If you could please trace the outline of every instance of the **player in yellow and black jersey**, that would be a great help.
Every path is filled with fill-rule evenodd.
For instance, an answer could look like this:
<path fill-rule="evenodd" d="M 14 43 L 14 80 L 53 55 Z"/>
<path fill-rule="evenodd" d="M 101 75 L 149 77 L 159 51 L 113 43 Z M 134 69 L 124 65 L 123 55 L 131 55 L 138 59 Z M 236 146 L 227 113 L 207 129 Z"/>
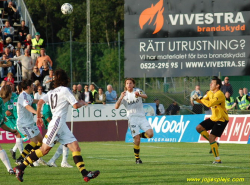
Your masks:
<path fill-rule="evenodd" d="M 216 138 L 221 136 L 229 120 L 228 114 L 226 109 L 225 106 L 225 96 L 221 90 L 220 89 L 222 84 L 220 79 L 216 77 L 214 77 L 211 82 L 210 85 L 210 90 L 205 97 L 200 97 L 196 94 L 194 94 L 192 98 L 198 102 L 203 104 L 208 107 L 211 107 L 212 112 L 212 116 L 209 119 L 205 120 L 199 124 L 196 128 L 196 129 L 203 137 L 209 141 L 211 148 L 212 151 L 215 157 L 215 161 L 213 162 L 214 164 L 219 163 L 221 163 L 221 158 L 220 160 L 218 149 L 218 145 L 215 140 Z M 206 130 L 210 130 L 212 129 L 211 133 L 209 134 Z"/>

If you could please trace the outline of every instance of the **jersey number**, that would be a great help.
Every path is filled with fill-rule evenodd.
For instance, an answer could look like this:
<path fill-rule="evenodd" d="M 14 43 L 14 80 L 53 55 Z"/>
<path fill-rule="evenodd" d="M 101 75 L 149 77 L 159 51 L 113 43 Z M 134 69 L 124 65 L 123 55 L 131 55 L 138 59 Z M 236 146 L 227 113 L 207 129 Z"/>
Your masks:
<path fill-rule="evenodd" d="M 57 105 L 58 95 L 56 94 L 53 95 L 52 93 L 50 97 L 51 101 L 51 108 L 54 109 L 55 109 Z"/>

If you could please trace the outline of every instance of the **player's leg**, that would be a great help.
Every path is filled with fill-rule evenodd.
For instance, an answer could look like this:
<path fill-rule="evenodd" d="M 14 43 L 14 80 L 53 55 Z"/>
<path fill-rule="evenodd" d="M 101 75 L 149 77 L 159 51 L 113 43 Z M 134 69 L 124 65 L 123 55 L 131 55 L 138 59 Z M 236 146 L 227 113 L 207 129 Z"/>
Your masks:
<path fill-rule="evenodd" d="M 73 159 L 77 167 L 81 173 L 83 177 L 84 181 L 88 182 L 89 181 L 92 179 L 96 178 L 100 173 L 100 171 L 99 170 L 93 171 L 87 171 L 85 167 L 85 163 L 84 162 L 81 154 L 81 150 L 77 141 L 76 140 L 71 143 L 67 144 L 67 147 L 72 151 Z"/>
<path fill-rule="evenodd" d="M 209 119 L 207 119 L 203 121 L 196 127 L 197 132 L 201 134 L 208 142 L 209 140 L 209 133 L 207 132 L 209 129 L 210 131 L 213 126 L 213 124 L 211 120 Z"/>
<path fill-rule="evenodd" d="M 209 137 L 209 139 L 211 150 L 215 158 L 215 162 L 217 163 L 221 163 L 221 160 L 219 156 L 218 145 L 215 140 L 215 139 L 218 137 L 212 134 L 210 134 Z"/>
<path fill-rule="evenodd" d="M 25 146 L 23 151 L 21 155 L 16 161 L 17 164 L 21 164 L 26 156 L 33 150 L 35 150 L 41 147 L 42 143 L 42 136 L 37 126 L 32 126 L 34 127 L 18 127 L 18 130 L 25 136 L 27 136 L 30 141 L 30 143 Z"/>
<path fill-rule="evenodd" d="M 23 149 L 22 140 L 20 141 L 21 136 L 19 135 L 21 134 L 17 134 L 16 137 L 16 142 L 15 146 L 11 149 L 10 150 L 11 155 L 14 160 L 16 160 L 16 150 L 19 149 L 20 153 L 21 153 Z M 4 123 L 8 126 L 8 127 L 12 129 L 16 129 L 16 120 L 11 118 L 9 118 L 7 122 Z"/>
<path fill-rule="evenodd" d="M 23 182 L 23 178 L 24 170 L 25 170 L 27 166 L 32 164 L 40 158 L 47 154 L 51 149 L 53 147 L 48 146 L 47 144 L 43 143 L 41 147 L 39 149 L 35 149 L 37 150 L 30 152 L 32 153 L 28 155 L 24 161 L 20 165 L 15 167 L 14 170 L 16 174 L 16 176 L 20 182 Z"/>
<path fill-rule="evenodd" d="M 214 122 L 214 125 L 212 129 L 211 133 L 209 137 L 209 140 L 212 152 L 215 158 L 214 164 L 221 163 L 221 160 L 219 155 L 218 146 L 217 142 L 215 140 L 216 138 L 221 136 L 224 130 L 227 125 L 228 121 L 223 122 L 217 121 L 219 122 Z"/>
<path fill-rule="evenodd" d="M 62 154 L 62 158 L 61 167 L 71 168 L 74 167 L 70 165 L 67 161 L 68 155 L 68 151 L 69 151 L 68 147 L 65 146 L 65 145 L 61 145 L 63 146 L 62 149 L 63 147 L 62 151 L 63 150 Z"/>
<path fill-rule="evenodd" d="M 14 172 L 10 164 L 9 158 L 8 157 L 4 149 L 2 149 L 1 145 L 0 148 L 0 158 L 7 169 L 7 170 L 10 174 L 14 174 Z"/>
<path fill-rule="evenodd" d="M 16 150 L 18 149 L 16 143 L 13 148 L 10 149 L 10 152 L 13 159 L 16 160 Z M 21 153 L 21 152 L 20 151 L 20 153 Z"/>
<path fill-rule="evenodd" d="M 140 137 L 143 138 L 152 138 L 153 136 L 153 129 L 149 129 L 145 132 L 140 133 Z"/>
<path fill-rule="evenodd" d="M 134 150 L 135 160 L 136 164 L 141 164 L 142 162 L 140 158 L 140 134 L 137 135 L 133 137 L 134 141 Z"/>
<path fill-rule="evenodd" d="M 139 117 L 134 119 L 137 119 L 133 121 L 136 121 L 139 128 L 140 129 L 141 129 L 145 132 L 140 133 L 139 136 L 141 138 L 152 138 L 154 134 L 153 131 L 152 127 L 151 126 L 147 120 L 146 117 Z M 140 150 L 140 146 L 135 143 L 134 147 L 134 151 L 136 159 L 136 164 L 139 164 L 143 162 L 140 159 L 139 154 Z"/>
<path fill-rule="evenodd" d="M 142 163 L 141 159 L 140 161 L 140 155 L 139 157 L 140 151 L 140 128 L 137 122 L 138 122 L 138 119 L 135 117 L 130 117 L 128 121 L 132 137 L 133 137 L 134 145 L 133 149 L 134 151 L 134 155 L 136 160 L 136 164 Z"/>
<path fill-rule="evenodd" d="M 59 144 L 59 148 L 58 146 L 57 150 L 53 156 L 47 163 L 48 166 L 53 167 L 57 167 L 57 164 L 56 166 L 55 162 L 60 156 L 63 152 L 63 145 L 61 144 Z"/>
<path fill-rule="evenodd" d="M 23 149 L 23 142 L 22 138 L 20 134 L 19 134 L 17 135 L 16 136 L 16 145 L 20 153 L 22 153 Z"/>

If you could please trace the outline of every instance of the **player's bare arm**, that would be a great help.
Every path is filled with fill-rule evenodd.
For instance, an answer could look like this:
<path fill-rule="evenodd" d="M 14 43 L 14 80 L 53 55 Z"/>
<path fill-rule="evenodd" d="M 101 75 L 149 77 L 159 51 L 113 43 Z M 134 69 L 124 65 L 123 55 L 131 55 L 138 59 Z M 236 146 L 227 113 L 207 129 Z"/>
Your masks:
<path fill-rule="evenodd" d="M 4 124 L 1 126 L 2 129 L 12 133 L 16 135 L 18 134 L 18 131 L 14 129 L 9 128 L 9 127 Z"/>
<path fill-rule="evenodd" d="M 120 106 L 121 102 L 123 98 L 126 94 L 125 90 L 124 92 L 122 92 L 120 97 L 116 103 L 115 105 L 115 109 L 118 109 Z"/>
<path fill-rule="evenodd" d="M 31 107 L 30 105 L 26 105 L 25 108 L 30 112 L 34 114 L 37 114 L 36 110 Z"/>
<path fill-rule="evenodd" d="M 77 109 L 83 106 L 87 106 L 89 104 L 85 102 L 86 101 L 81 100 L 79 101 L 75 104 L 74 103 L 73 108 Z"/>
<path fill-rule="evenodd" d="M 40 99 L 37 104 L 37 123 L 36 121 L 37 126 L 42 127 L 43 126 L 43 122 L 41 112 L 42 105 L 46 102 L 42 99 Z"/>

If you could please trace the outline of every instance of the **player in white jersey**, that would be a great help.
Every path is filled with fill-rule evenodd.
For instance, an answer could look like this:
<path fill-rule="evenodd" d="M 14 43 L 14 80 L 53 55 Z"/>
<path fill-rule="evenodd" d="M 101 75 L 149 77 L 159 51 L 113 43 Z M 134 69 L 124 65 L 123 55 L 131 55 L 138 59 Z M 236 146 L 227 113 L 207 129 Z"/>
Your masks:
<path fill-rule="evenodd" d="M 76 139 L 69 129 L 66 124 L 66 120 L 68 108 L 70 104 L 76 109 L 88 104 L 83 101 L 84 100 L 77 101 L 71 92 L 67 87 L 69 80 L 67 75 L 64 70 L 59 69 L 55 71 L 55 76 L 54 87 L 55 89 L 50 91 L 40 99 L 37 105 L 37 126 L 43 126 L 43 121 L 41 117 L 41 108 L 44 103 L 49 102 L 52 114 L 52 119 L 49 124 L 47 132 L 43 140 L 43 143 L 40 149 L 38 149 L 31 153 L 24 162 L 20 165 L 14 168 L 14 170 L 19 181 L 23 182 L 23 175 L 24 171 L 27 166 L 40 158 L 48 153 L 57 141 L 65 145 L 72 151 L 73 159 L 76 165 L 81 173 L 83 177 L 86 182 L 98 176 L 101 171 L 87 171 L 80 152 L 80 148 L 78 143 Z"/>
<path fill-rule="evenodd" d="M 37 113 L 32 107 L 32 103 L 36 103 L 39 101 L 37 100 L 33 100 L 31 96 L 30 95 L 33 91 L 34 89 L 33 84 L 31 80 L 24 80 L 21 82 L 21 86 L 23 90 L 20 94 L 18 98 L 17 105 L 17 117 L 18 115 L 17 122 L 17 127 L 20 132 L 26 137 L 30 140 L 30 143 L 26 145 L 21 155 L 16 161 L 17 164 L 21 164 L 26 156 L 32 151 L 30 150 L 35 150 L 39 148 L 42 144 L 42 140 L 43 138 L 38 127 L 36 126 L 34 122 L 33 115 Z"/>
<path fill-rule="evenodd" d="M 124 105 L 127 111 L 127 116 L 129 124 L 130 129 L 134 140 L 134 152 L 136 160 L 136 164 L 141 164 L 142 162 L 139 156 L 140 148 L 140 138 L 152 138 L 153 136 L 153 131 L 151 126 L 147 120 L 145 116 L 145 112 L 143 108 L 142 98 L 146 99 L 147 95 L 142 93 L 142 91 L 134 89 L 135 85 L 135 80 L 132 78 L 127 78 L 125 81 L 125 87 L 126 91 L 122 92 L 120 97 L 116 103 L 114 108 L 118 109 L 122 103 Z M 140 130 L 141 129 L 145 132 L 141 133 L 140 134 Z"/>

